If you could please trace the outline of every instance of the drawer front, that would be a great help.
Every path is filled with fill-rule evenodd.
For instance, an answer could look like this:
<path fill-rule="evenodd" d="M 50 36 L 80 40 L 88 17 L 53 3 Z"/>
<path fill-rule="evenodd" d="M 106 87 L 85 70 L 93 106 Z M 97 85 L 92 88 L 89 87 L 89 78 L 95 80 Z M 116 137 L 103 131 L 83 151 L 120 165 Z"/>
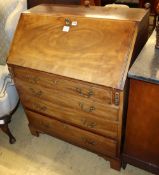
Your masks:
<path fill-rule="evenodd" d="M 106 155 L 112 157 L 116 157 L 117 143 L 116 141 L 106 138 L 102 136 L 97 135 L 87 131 L 85 131 L 76 127 L 69 125 L 53 119 L 51 119 L 45 116 L 26 110 L 27 115 L 30 125 L 37 129 L 37 130 L 51 135 L 64 140 L 71 143 L 81 147 L 97 153 Z"/>
<path fill-rule="evenodd" d="M 112 121 L 111 114 L 109 117 L 109 111 L 103 112 L 103 117 L 98 114 L 98 105 L 95 105 L 97 111 L 94 115 L 94 111 L 90 112 L 91 111 L 85 111 L 81 110 L 81 106 L 80 106 L 78 101 L 76 98 L 74 101 L 70 100 L 67 100 L 71 97 L 66 97 L 60 96 L 62 95 L 57 92 L 48 92 L 47 89 L 41 89 L 38 87 L 33 86 L 35 87 L 30 86 L 30 84 L 19 81 L 16 81 L 16 82 L 20 96 L 20 98 L 24 106 L 27 108 L 40 113 L 57 119 L 71 124 L 76 125 L 84 129 L 106 136 L 110 138 L 117 139 L 118 135 L 118 122 L 113 120 L 117 118 L 117 114 L 115 114 Z M 96 115 L 97 112 L 98 115 Z"/>
<path fill-rule="evenodd" d="M 24 99 L 24 106 L 29 109 L 31 109 L 42 114 L 47 115 L 53 118 L 75 125 L 82 128 L 99 134 L 105 136 L 109 137 L 113 139 L 117 139 L 118 135 L 118 124 L 105 120 L 101 119 L 97 117 L 79 113 L 76 111 L 66 107 L 62 107 L 62 110 L 61 107 L 59 105 L 47 103 L 47 105 L 43 100 L 42 104 L 40 101 L 29 100 L 29 97 L 28 99 Z"/>
<path fill-rule="evenodd" d="M 85 98 L 85 99 L 89 99 L 90 101 L 94 101 L 105 104 L 112 104 L 112 98 L 113 96 L 111 88 L 103 88 L 103 87 L 80 81 L 74 80 L 51 74 L 42 72 L 41 71 L 37 71 L 30 69 L 18 67 L 14 67 L 14 75 L 15 77 L 35 85 L 39 85 L 50 89 L 53 90 L 53 89 L 56 90 L 66 93 Z"/>
<path fill-rule="evenodd" d="M 31 98 L 32 100 L 35 99 L 34 101 L 38 100 L 39 101 L 42 103 L 42 101 L 46 101 L 46 104 L 50 102 L 52 104 L 56 104 L 62 107 L 66 106 L 67 107 L 75 110 L 79 112 L 77 113 L 83 113 L 91 115 L 94 115 L 104 119 L 114 121 L 118 121 L 118 114 L 119 108 L 113 105 L 104 105 L 100 103 L 98 103 L 94 101 L 90 101 L 81 97 L 79 97 L 69 94 L 59 91 L 52 89 L 52 90 L 42 87 L 35 85 L 34 86 L 19 79 L 15 78 L 16 85 L 20 94 L 21 98 L 22 99 Z"/>

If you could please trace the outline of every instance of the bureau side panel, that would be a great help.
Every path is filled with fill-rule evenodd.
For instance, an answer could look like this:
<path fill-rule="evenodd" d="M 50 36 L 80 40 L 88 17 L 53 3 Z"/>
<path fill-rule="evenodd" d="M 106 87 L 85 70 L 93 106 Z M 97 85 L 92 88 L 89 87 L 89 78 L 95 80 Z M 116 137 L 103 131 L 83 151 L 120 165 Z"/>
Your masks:
<path fill-rule="evenodd" d="M 132 55 L 131 66 L 135 60 L 143 47 L 145 44 L 148 38 L 148 34 L 149 22 L 149 12 L 146 13 L 146 14 L 140 22 L 138 22 L 138 32 L 134 48 L 134 50 Z"/>
<path fill-rule="evenodd" d="M 147 162 L 150 166 L 152 165 L 159 166 L 159 148 L 158 150 L 159 142 L 159 136 L 158 138 L 159 130 L 159 126 L 158 128 L 159 120 L 159 86 L 154 84 L 148 83 L 142 81 L 136 80 L 131 80 L 130 87 L 129 99 L 128 112 L 127 119 L 126 132 L 126 136 L 124 148 L 124 154 L 128 155 L 128 156 L 140 161 L 141 162 Z"/>

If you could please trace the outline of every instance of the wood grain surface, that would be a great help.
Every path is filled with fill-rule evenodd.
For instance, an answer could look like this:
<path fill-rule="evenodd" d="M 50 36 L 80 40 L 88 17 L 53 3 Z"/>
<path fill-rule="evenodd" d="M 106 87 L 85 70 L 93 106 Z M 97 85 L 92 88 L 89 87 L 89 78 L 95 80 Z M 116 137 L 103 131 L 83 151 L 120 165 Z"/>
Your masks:
<path fill-rule="evenodd" d="M 77 125 L 84 128 L 101 134 L 112 138 L 116 138 L 117 140 L 118 132 L 118 107 L 113 106 L 109 105 L 110 106 L 100 104 L 92 101 L 90 101 L 82 97 L 79 97 L 64 93 L 54 90 L 50 90 L 26 83 L 15 78 L 16 85 L 22 102 L 24 106 L 37 112 L 63 121 L 66 122 Z"/>
<path fill-rule="evenodd" d="M 148 14 L 148 10 L 136 8 L 108 8 L 96 6 L 91 6 L 88 8 L 81 6 L 76 5 L 74 6 L 67 5 L 61 6 L 45 4 L 46 5 L 42 4 L 38 6 L 37 6 L 26 11 L 23 13 L 41 14 L 42 15 L 48 14 L 56 16 L 67 15 L 83 17 L 98 18 L 113 19 L 130 21 L 134 21 L 138 23 L 141 22 L 145 15 Z"/>
<path fill-rule="evenodd" d="M 98 18 L 111 19 L 127 21 L 134 21 L 137 25 L 138 31 L 137 40 L 136 38 L 135 48 L 132 55 L 132 63 L 136 58 L 145 44 L 148 38 L 149 34 L 148 28 L 149 24 L 149 10 L 132 8 L 118 8 L 98 7 L 93 6 L 95 7 L 89 6 L 91 7 L 87 8 L 80 6 L 68 6 L 68 5 L 57 7 L 58 6 L 44 5 L 40 5 L 36 7 L 31 9 L 25 13 L 45 14 L 49 14 L 57 16 L 66 15 L 77 16 L 81 17 Z"/>
<path fill-rule="evenodd" d="M 101 19 L 65 16 L 57 17 L 50 15 L 22 14 L 13 42 L 8 59 L 8 63 L 39 70 L 56 74 L 72 78 L 119 89 L 123 89 L 125 80 L 125 78 L 133 49 L 136 36 L 136 26 L 134 22 L 130 21 L 105 20 Z M 70 28 L 70 32 L 63 32 L 62 29 L 65 24 L 65 18 L 70 18 L 71 21 L 78 21 L 78 25 Z"/>
<path fill-rule="evenodd" d="M 15 78 L 16 85 L 19 90 L 20 93 L 21 91 L 21 97 L 22 95 L 27 97 L 26 94 L 30 95 L 33 99 L 35 97 L 39 99 L 44 100 L 51 103 L 55 103 L 64 105 L 68 107 L 73 107 L 71 108 L 78 110 L 80 113 L 80 111 L 90 113 L 90 114 L 100 116 L 104 118 L 116 121 L 118 120 L 117 116 L 118 112 L 118 107 L 114 105 L 106 105 L 99 103 L 98 103 L 95 101 L 90 101 L 89 99 L 78 96 L 65 93 L 55 90 L 51 90 L 40 87 L 36 85 L 32 85 L 23 81 L 19 80 Z M 82 104 L 83 102 L 83 106 L 81 106 Z M 92 110 L 91 108 L 92 106 Z"/>
<path fill-rule="evenodd" d="M 21 80 L 27 83 L 27 82 L 33 85 L 37 85 L 37 86 L 49 89 L 52 91 L 58 91 L 64 94 L 65 93 L 79 97 L 83 97 L 93 102 L 94 101 L 103 104 L 107 104 L 109 105 L 114 104 L 113 99 L 113 90 L 110 88 L 105 87 L 94 84 L 81 81 L 73 79 L 69 79 L 68 77 L 63 77 L 48 73 L 42 72 L 40 72 L 40 77 L 38 71 L 30 69 L 31 68 L 24 68 L 16 66 L 13 66 L 15 67 L 11 69 L 14 70 L 14 77 L 19 80 Z"/>
<path fill-rule="evenodd" d="M 159 151 L 158 147 L 159 143 L 159 136 L 158 138 L 159 129 L 158 125 L 159 121 L 159 109 L 158 105 L 159 93 L 159 85 L 145 82 L 143 81 L 131 79 L 129 99 L 128 114 L 127 119 L 126 132 L 126 136 L 124 148 L 124 161 L 126 156 L 127 157 L 126 162 L 131 163 L 131 164 L 142 168 L 157 174 L 159 173 Z"/>
<path fill-rule="evenodd" d="M 31 126 L 34 126 L 37 130 L 38 131 L 44 132 L 56 137 L 60 138 L 78 146 L 85 148 L 94 152 L 99 153 L 112 157 L 116 156 L 116 154 L 117 142 L 113 140 L 109 139 L 106 138 L 99 135 L 94 134 L 90 132 L 79 129 L 79 128 L 68 125 L 56 120 L 50 119 L 47 117 L 45 116 L 44 118 L 42 115 L 26 110 L 26 112 L 28 116 L 28 118 L 31 124 Z"/>

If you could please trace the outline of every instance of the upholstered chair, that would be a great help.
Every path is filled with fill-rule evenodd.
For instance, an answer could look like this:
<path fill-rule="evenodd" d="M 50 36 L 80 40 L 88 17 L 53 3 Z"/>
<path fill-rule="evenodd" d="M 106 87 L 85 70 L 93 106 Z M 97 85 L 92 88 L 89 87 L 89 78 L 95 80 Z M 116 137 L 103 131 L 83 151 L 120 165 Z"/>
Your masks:
<path fill-rule="evenodd" d="M 26 0 L 3 0 L 5 1 L 0 1 L 0 127 L 9 137 L 10 144 L 15 143 L 15 139 L 11 133 L 8 126 L 11 120 L 11 117 L 16 108 L 18 104 L 19 99 L 14 83 L 8 70 L 8 67 L 6 63 L 8 51 L 9 51 L 10 44 L 14 34 L 20 15 L 23 10 L 25 10 L 27 5 Z"/>
<path fill-rule="evenodd" d="M 9 122 L 10 124 L 12 113 L 13 115 L 14 110 L 16 107 L 18 103 L 18 99 L 19 100 L 17 92 L 15 88 L 14 83 L 9 73 L 7 65 L 0 65 L 0 128 L 9 136 L 9 140 L 11 144 L 15 142 L 15 139 L 11 133 L 8 127 Z"/>

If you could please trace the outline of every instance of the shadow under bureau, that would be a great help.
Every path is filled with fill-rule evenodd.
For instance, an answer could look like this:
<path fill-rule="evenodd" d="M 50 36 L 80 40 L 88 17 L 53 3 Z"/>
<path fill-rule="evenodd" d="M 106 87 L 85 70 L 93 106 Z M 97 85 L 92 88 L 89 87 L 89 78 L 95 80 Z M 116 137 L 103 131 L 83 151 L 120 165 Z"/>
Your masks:
<path fill-rule="evenodd" d="M 99 7 L 93 7 L 87 8 L 79 6 L 66 7 L 49 5 L 41 5 L 22 13 L 11 47 L 8 59 L 9 68 L 14 80 L 29 121 L 29 127 L 32 134 L 37 136 L 41 133 L 45 133 L 59 138 L 96 153 L 109 160 L 112 168 L 119 170 L 121 165 L 120 155 L 124 101 L 127 72 L 134 52 L 140 44 L 136 42 L 138 35 L 140 26 L 137 22 L 131 19 L 127 19 L 126 15 L 131 14 L 132 11 L 126 10 L 116 11 L 116 17 L 109 20 L 110 10 Z M 136 14 L 140 14 L 141 24 L 146 18 L 147 12 L 142 10 L 136 10 Z M 141 26 L 147 26 L 146 22 Z M 121 19 L 115 19 L 120 16 Z M 142 40 L 146 40 L 146 36 Z"/>

